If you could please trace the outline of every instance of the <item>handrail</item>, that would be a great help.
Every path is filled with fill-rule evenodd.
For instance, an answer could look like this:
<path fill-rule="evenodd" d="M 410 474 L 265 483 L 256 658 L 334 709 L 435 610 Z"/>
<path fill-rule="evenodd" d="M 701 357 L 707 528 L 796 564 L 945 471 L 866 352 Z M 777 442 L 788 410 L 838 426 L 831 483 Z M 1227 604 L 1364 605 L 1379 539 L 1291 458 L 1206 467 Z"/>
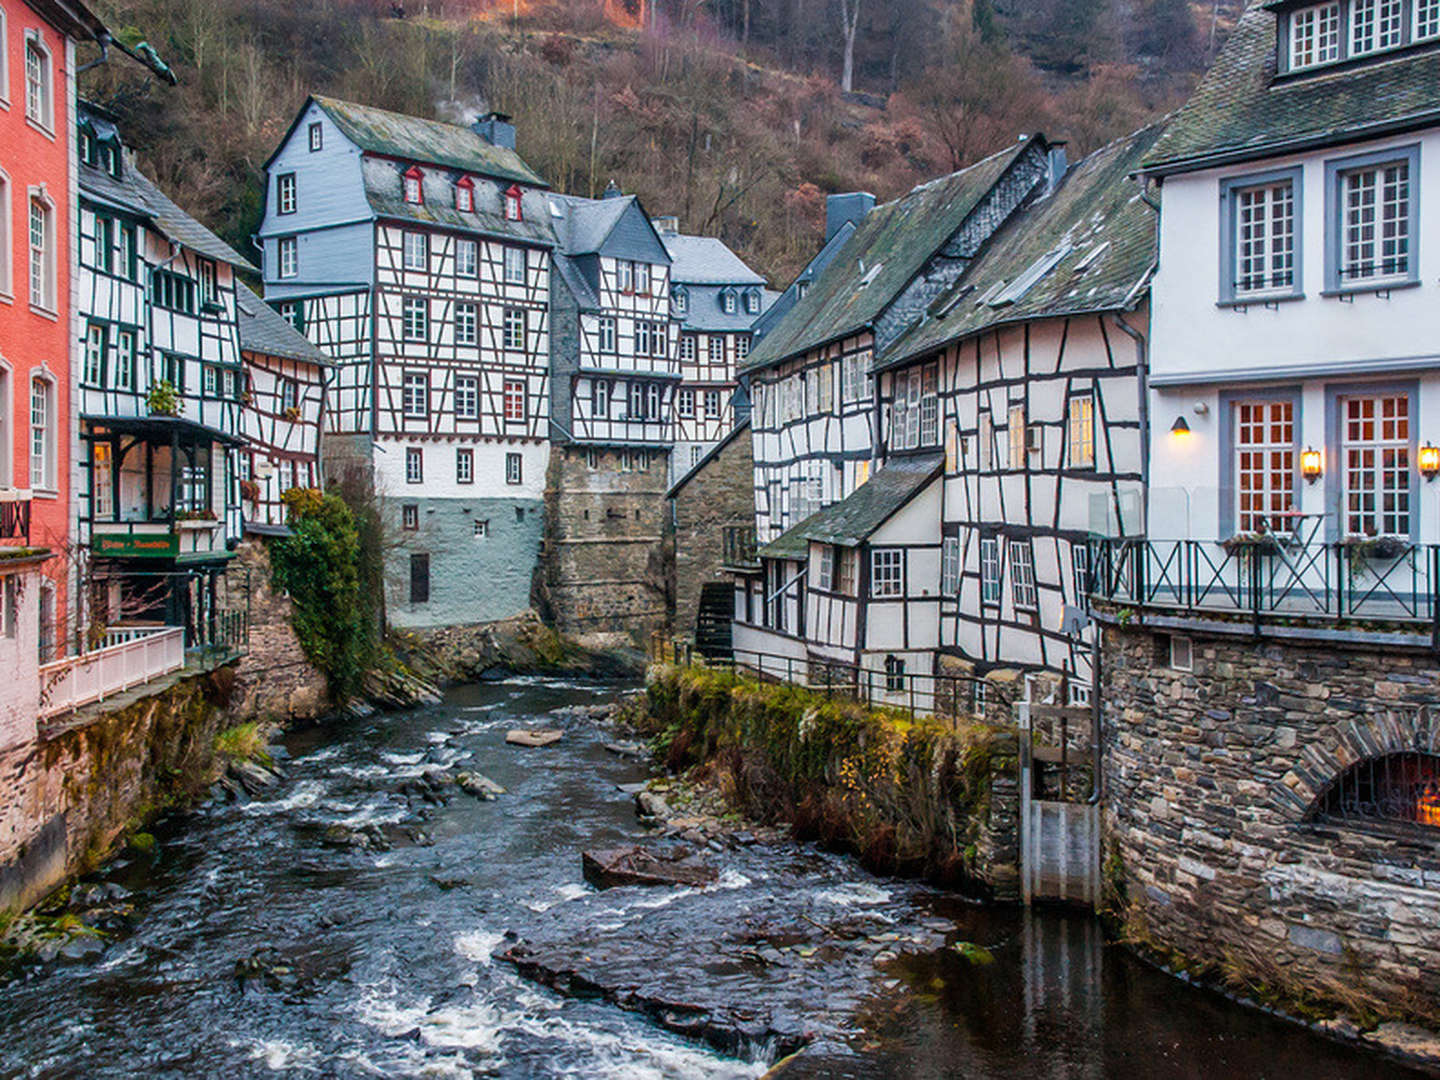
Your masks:
<path fill-rule="evenodd" d="M 42 665 L 39 669 L 41 690 L 37 716 L 42 719 L 104 699 L 180 669 L 185 663 L 184 627 L 162 627 L 152 633 L 146 633 L 91 651 Z"/>

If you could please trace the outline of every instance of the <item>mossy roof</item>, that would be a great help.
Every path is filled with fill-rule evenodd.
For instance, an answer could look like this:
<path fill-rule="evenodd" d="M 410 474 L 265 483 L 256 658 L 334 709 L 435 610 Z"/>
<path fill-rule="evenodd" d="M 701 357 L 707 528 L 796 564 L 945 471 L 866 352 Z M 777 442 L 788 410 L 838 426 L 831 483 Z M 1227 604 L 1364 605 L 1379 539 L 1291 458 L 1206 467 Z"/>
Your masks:
<path fill-rule="evenodd" d="M 1026 139 L 965 169 L 918 186 L 905 195 L 870 211 L 806 294 L 753 348 L 740 371 L 755 371 L 859 331 L 871 325 L 936 252 L 941 249 L 998 180 L 1031 143 Z"/>
<path fill-rule="evenodd" d="M 1127 309 L 1147 284 L 1155 264 L 1157 211 L 1143 198 L 1141 185 L 1131 174 L 1159 136 L 1161 125 L 1153 125 L 1107 145 L 1076 164 L 1053 194 L 1035 202 L 1013 217 L 990 241 L 959 281 L 932 303 L 926 314 L 877 359 L 877 369 L 891 368 L 997 325 L 1090 312 Z M 1047 266 L 1029 287 L 1007 303 L 1006 287 Z"/>
<path fill-rule="evenodd" d="M 237 283 L 237 327 L 242 350 L 264 355 L 298 360 L 324 367 L 332 366 L 331 358 L 300 333 L 281 315 L 243 283 Z"/>
<path fill-rule="evenodd" d="M 809 541 L 854 547 L 863 542 L 907 504 L 932 480 L 939 476 L 944 462 L 943 453 L 927 453 L 893 458 L 848 497 L 822 510 L 802 523 L 802 535 Z"/>
<path fill-rule="evenodd" d="M 1155 173 L 1183 171 L 1354 139 L 1363 135 L 1440 122 L 1440 41 L 1298 73 L 1277 75 L 1277 13 L 1261 3 L 1250 4 L 1217 59 L 1187 103 L 1174 116 L 1142 165 Z"/>

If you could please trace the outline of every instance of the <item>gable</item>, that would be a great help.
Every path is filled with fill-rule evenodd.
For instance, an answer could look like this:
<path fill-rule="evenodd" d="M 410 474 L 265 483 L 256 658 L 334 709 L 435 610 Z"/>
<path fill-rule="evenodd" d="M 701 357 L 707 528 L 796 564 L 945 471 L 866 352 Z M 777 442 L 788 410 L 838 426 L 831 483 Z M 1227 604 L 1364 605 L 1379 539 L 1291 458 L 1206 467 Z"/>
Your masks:
<path fill-rule="evenodd" d="M 630 199 L 628 205 L 611 227 L 609 232 L 599 247 L 599 253 L 604 257 L 668 265 L 672 262 L 669 253 L 637 199 Z"/>

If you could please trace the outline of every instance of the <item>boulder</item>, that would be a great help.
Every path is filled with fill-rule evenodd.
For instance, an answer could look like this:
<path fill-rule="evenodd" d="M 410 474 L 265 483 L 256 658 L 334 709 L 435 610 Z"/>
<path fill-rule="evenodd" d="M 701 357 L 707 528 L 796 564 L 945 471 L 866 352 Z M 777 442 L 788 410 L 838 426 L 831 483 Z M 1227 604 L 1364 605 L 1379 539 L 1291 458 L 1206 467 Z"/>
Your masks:
<path fill-rule="evenodd" d="M 352 848 L 371 851 L 387 851 L 392 846 L 383 831 L 377 825 L 369 825 L 358 828 L 336 823 L 326 827 L 321 837 L 321 843 L 328 847 L 339 848 Z"/>
<path fill-rule="evenodd" d="M 270 770 L 254 762 L 246 761 L 237 761 L 230 764 L 229 773 L 251 797 L 256 796 L 278 784 L 278 777 Z"/>
<path fill-rule="evenodd" d="M 661 795 L 649 790 L 642 790 L 636 794 L 635 800 L 638 814 L 642 817 L 662 820 L 668 818 L 671 812 L 667 802 Z"/>
<path fill-rule="evenodd" d="M 506 736 L 506 742 L 510 744 L 531 747 L 543 747 L 551 745 L 561 740 L 564 735 L 563 731 L 555 729 L 511 729 Z"/>
<path fill-rule="evenodd" d="M 494 801 L 498 796 L 506 793 L 506 788 L 478 773 L 470 772 L 463 772 L 456 775 L 455 782 L 459 788 L 467 794 L 486 801 Z"/>

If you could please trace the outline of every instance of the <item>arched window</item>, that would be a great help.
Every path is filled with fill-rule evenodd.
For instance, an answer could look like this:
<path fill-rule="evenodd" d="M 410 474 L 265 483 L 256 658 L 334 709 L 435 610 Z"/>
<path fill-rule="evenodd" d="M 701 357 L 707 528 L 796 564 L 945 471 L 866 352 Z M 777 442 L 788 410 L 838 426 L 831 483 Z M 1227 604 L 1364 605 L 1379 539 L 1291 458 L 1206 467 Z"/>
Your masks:
<path fill-rule="evenodd" d="M 1317 805 L 1313 817 L 1321 820 L 1393 822 L 1440 828 L 1440 755 L 1406 751 L 1366 759 L 1350 767 L 1331 784 Z"/>

